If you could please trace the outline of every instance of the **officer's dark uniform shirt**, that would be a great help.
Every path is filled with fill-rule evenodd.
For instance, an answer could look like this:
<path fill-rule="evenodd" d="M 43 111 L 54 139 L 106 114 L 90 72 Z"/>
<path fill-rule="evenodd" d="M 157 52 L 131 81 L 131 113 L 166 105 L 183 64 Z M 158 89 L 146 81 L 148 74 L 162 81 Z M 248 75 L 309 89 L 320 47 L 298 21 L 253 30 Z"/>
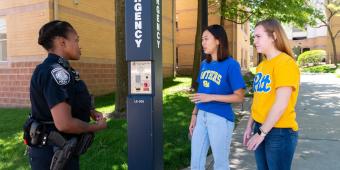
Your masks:
<path fill-rule="evenodd" d="M 74 69 L 70 67 L 68 61 L 57 55 L 49 53 L 47 58 L 45 59 L 43 63 L 37 66 L 32 76 L 30 88 L 31 107 L 32 111 L 32 117 L 39 121 L 53 121 L 52 115 L 50 109 L 56 105 L 62 102 L 67 102 L 71 107 L 72 118 L 74 117 L 84 121 L 89 122 L 90 118 L 91 98 L 84 82 L 79 79 L 79 74 Z"/>

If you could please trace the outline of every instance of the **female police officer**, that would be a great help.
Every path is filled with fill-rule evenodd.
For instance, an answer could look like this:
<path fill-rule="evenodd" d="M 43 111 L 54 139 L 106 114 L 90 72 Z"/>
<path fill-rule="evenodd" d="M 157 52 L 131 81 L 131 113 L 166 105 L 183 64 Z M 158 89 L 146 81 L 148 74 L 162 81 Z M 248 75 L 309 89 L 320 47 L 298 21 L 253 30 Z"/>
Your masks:
<path fill-rule="evenodd" d="M 70 67 L 68 60 L 79 60 L 81 54 L 80 49 L 78 44 L 79 38 L 76 31 L 68 22 L 55 20 L 46 24 L 40 29 L 39 34 L 38 42 L 42 47 L 48 51 L 48 56 L 41 64 L 37 66 L 32 76 L 30 87 L 31 109 L 31 117 L 38 122 L 44 122 L 53 121 L 52 125 L 54 130 L 60 132 L 67 140 L 82 133 L 95 132 L 107 127 L 106 120 L 101 113 L 91 110 L 91 98 L 84 82 L 79 79 L 79 75 L 74 69 Z M 32 170 L 42 169 L 49 169 L 54 152 L 53 145 L 45 145 L 43 146 L 29 146 L 28 151 Z M 79 156 L 73 156 L 67 163 L 64 169 L 79 169 Z M 90 125 L 90 116 L 97 122 Z"/>

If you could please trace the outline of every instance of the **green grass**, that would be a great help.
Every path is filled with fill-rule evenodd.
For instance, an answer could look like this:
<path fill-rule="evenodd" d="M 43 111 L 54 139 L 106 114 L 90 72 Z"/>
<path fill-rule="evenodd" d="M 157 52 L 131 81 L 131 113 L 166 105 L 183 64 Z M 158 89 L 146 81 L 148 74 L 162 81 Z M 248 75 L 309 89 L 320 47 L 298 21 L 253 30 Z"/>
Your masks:
<path fill-rule="evenodd" d="M 29 110 L 27 109 L 0 109 L 0 169 L 3 170 L 28 169 L 28 161 L 27 156 L 24 155 L 26 146 L 23 144 L 22 135 L 22 127 L 28 114 Z"/>
<path fill-rule="evenodd" d="M 180 169 L 189 165 L 190 153 L 190 142 L 187 137 L 188 131 L 188 126 L 193 108 L 193 104 L 189 101 L 187 92 L 191 82 L 191 78 L 178 78 L 174 79 L 164 79 L 163 104 L 164 152 L 164 169 Z M 87 170 L 98 169 L 98 170 L 105 169 L 127 169 L 127 124 L 126 120 L 120 119 L 108 119 L 108 129 L 100 132 L 96 133 L 95 141 L 86 154 L 81 157 L 81 169 Z M 25 146 L 22 141 L 22 126 L 28 114 L 29 109 L 0 109 L 0 170 L 29 169 L 27 156 L 24 155 L 25 151 Z M 105 113 L 111 113 L 114 109 L 114 94 L 110 94 L 101 97 L 97 97 L 95 105 L 98 110 Z"/>
<path fill-rule="evenodd" d="M 166 88 L 163 91 L 163 106 L 164 122 L 163 126 L 164 138 L 164 157 L 163 155 L 164 163 L 164 169 L 181 169 L 188 166 L 190 161 L 190 142 L 188 138 L 188 128 L 189 122 L 191 118 L 191 114 L 194 104 L 189 101 L 188 96 L 188 90 L 190 86 L 191 82 L 191 78 L 177 78 L 173 81 L 178 85 Z M 165 87 L 168 82 L 166 82 L 170 80 L 164 80 Z"/>
<path fill-rule="evenodd" d="M 96 110 L 105 114 L 112 113 L 114 111 L 115 107 L 114 103 L 115 99 L 115 95 L 116 94 L 112 93 L 107 95 L 96 97 L 95 100 L 95 104 Z"/>
<path fill-rule="evenodd" d="M 163 134 L 164 148 L 163 152 L 164 168 L 166 170 L 182 169 L 189 165 L 190 157 L 190 142 L 188 139 L 188 127 L 194 105 L 188 99 L 191 78 L 176 78 L 174 79 L 164 79 L 163 98 Z M 91 170 L 95 169 L 99 170 L 106 169 L 118 170 L 123 169 L 127 169 L 127 121 L 124 119 L 108 119 L 108 129 L 96 133 L 95 141 L 89 149 L 81 158 L 80 165 L 82 170 Z M 22 141 L 22 126 L 28 114 L 29 109 L 0 109 L 0 170 L 29 169 L 28 158 L 24 155 L 25 151 L 25 146 Z M 114 93 L 104 96 L 96 97 L 95 103 L 97 110 L 107 114 L 113 112 L 114 108 Z"/>

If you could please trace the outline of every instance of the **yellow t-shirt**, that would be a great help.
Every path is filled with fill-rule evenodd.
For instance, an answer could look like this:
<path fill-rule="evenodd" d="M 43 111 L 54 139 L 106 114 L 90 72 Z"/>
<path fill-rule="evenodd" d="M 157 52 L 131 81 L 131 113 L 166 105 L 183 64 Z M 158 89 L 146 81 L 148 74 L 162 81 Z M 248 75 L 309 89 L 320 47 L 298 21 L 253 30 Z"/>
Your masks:
<path fill-rule="evenodd" d="M 298 67 L 296 63 L 290 56 L 285 53 L 282 53 L 277 56 L 269 60 L 265 60 L 259 64 L 257 68 L 253 86 L 254 92 L 254 97 L 252 106 L 251 111 L 251 115 L 253 119 L 257 122 L 262 123 L 266 120 L 268 114 L 271 108 L 274 103 L 276 94 L 276 89 L 279 87 L 289 86 L 293 88 L 293 90 L 287 107 L 281 117 L 276 123 L 273 127 L 282 128 L 291 128 L 295 131 L 299 130 L 298 129 L 298 125 L 296 119 L 295 105 L 296 105 L 299 90 L 300 78 L 300 72 Z"/>

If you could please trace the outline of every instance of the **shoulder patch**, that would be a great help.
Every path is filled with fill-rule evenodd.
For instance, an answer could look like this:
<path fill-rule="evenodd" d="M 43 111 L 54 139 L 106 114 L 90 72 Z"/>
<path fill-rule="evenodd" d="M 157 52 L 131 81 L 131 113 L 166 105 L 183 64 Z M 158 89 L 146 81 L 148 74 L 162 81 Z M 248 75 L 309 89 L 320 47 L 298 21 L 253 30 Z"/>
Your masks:
<path fill-rule="evenodd" d="M 51 73 L 54 79 L 58 85 L 65 85 L 69 83 L 70 81 L 70 75 L 64 68 L 60 67 L 58 67 L 54 68 L 51 72 Z"/>

